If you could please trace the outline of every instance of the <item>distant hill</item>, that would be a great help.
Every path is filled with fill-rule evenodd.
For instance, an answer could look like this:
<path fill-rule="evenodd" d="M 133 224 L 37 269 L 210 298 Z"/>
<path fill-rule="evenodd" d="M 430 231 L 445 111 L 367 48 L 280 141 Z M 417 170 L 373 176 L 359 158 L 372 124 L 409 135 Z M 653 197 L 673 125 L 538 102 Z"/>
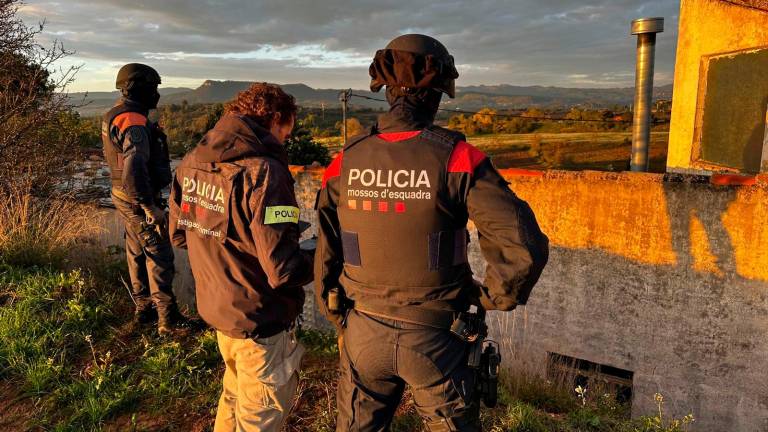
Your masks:
<path fill-rule="evenodd" d="M 177 93 L 163 99 L 161 103 L 166 104 L 181 103 L 184 99 L 189 103 L 214 103 L 230 101 L 237 93 L 246 89 L 250 86 L 251 82 L 233 81 L 219 81 L 207 80 L 197 89 L 186 92 Z M 285 84 L 280 87 L 296 98 L 301 106 L 319 106 L 323 104 L 328 104 L 338 105 L 339 101 L 338 95 L 341 90 L 335 89 L 314 89 L 304 84 Z M 371 93 L 360 90 L 355 92 L 371 95 Z"/>
<path fill-rule="evenodd" d="M 456 99 L 443 98 L 443 107 L 448 108 L 475 110 L 485 107 L 505 109 L 525 108 L 530 106 L 549 107 L 561 107 L 582 106 L 596 108 L 633 104 L 634 88 L 612 88 L 608 89 L 497 85 L 458 87 Z M 239 92 L 247 88 L 252 83 L 241 81 L 221 81 L 207 80 L 198 89 L 176 88 L 161 88 L 161 104 L 181 104 L 184 100 L 191 104 L 198 103 L 217 103 L 229 101 Z M 339 89 L 315 89 L 303 84 L 286 84 L 281 87 L 296 98 L 300 106 L 308 107 L 339 107 Z M 78 110 L 84 115 L 91 115 L 102 112 L 110 107 L 118 96 L 118 92 L 94 92 L 87 95 L 83 93 L 74 93 L 69 96 L 75 101 L 81 100 L 85 97 L 89 104 Z M 386 107 L 386 103 L 354 97 L 351 102 L 354 107 L 379 108 Z M 655 88 L 654 99 L 672 99 L 672 85 Z M 354 90 L 355 94 L 380 99 L 385 98 L 383 93 L 375 94 L 367 90 Z"/>
<path fill-rule="evenodd" d="M 458 87 L 456 100 L 445 99 L 443 103 L 444 107 L 459 107 L 463 109 L 472 109 L 482 107 L 507 108 L 521 108 L 530 106 L 557 107 L 585 106 L 595 108 L 600 108 L 618 105 L 631 105 L 634 101 L 635 88 L 575 88 L 528 86 L 496 85 L 489 86 L 482 86 Z M 654 100 L 672 100 L 672 84 L 654 88 Z"/>
<path fill-rule="evenodd" d="M 120 93 L 116 90 L 111 92 L 101 92 L 73 93 L 69 94 L 70 101 L 78 105 L 83 105 L 77 110 L 82 116 L 100 115 L 114 105 L 115 101 L 120 97 Z M 167 97 L 171 95 L 193 91 L 193 89 L 187 88 L 172 88 L 160 88 L 159 91 L 162 97 Z"/>

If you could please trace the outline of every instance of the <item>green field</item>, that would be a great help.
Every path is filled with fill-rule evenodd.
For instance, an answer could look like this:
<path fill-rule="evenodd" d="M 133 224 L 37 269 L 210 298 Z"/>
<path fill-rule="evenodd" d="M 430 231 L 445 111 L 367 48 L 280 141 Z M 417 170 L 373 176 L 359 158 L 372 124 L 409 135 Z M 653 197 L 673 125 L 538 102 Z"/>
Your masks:
<path fill-rule="evenodd" d="M 490 156 L 498 168 L 551 169 L 617 171 L 628 171 L 631 151 L 631 132 L 587 132 L 585 133 L 544 133 L 522 134 L 487 134 L 468 137 L 468 141 Z M 650 172 L 664 172 L 666 164 L 666 152 L 669 132 L 653 132 L 650 153 Z M 332 153 L 341 149 L 341 139 L 338 137 L 317 139 L 332 149 Z"/>

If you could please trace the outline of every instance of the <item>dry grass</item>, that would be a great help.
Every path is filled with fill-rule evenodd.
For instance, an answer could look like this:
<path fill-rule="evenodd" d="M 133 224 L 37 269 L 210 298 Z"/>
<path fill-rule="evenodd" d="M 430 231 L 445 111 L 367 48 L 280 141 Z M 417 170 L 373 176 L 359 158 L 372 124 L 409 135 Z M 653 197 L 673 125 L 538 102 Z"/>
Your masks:
<path fill-rule="evenodd" d="M 0 193 L 0 201 L 4 204 L 0 210 L 0 260 L 8 264 L 26 267 L 32 266 L 61 265 L 73 246 L 82 240 L 92 238 L 102 231 L 98 218 L 94 217 L 95 209 L 91 206 L 76 202 L 67 196 L 47 197 L 41 198 L 33 196 L 28 188 L 19 188 L 6 192 Z"/>

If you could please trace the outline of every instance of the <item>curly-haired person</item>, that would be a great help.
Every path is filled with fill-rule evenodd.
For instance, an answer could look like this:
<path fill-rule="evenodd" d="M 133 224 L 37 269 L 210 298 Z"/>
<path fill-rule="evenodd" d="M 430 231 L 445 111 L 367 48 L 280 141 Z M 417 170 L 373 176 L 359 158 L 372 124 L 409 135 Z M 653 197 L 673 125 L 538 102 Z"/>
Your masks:
<path fill-rule="evenodd" d="M 258 82 L 236 96 L 219 122 L 184 159 L 177 169 L 171 192 L 170 236 L 175 246 L 187 249 L 196 286 L 197 309 L 204 320 L 217 330 L 218 344 L 226 366 L 214 431 L 280 431 L 291 405 L 298 383 L 297 372 L 304 349 L 297 341 L 293 330 L 295 321 L 304 306 L 304 286 L 312 281 L 312 256 L 299 247 L 299 214 L 286 152 L 283 146 L 293 127 L 297 109 L 294 98 L 275 85 Z"/>

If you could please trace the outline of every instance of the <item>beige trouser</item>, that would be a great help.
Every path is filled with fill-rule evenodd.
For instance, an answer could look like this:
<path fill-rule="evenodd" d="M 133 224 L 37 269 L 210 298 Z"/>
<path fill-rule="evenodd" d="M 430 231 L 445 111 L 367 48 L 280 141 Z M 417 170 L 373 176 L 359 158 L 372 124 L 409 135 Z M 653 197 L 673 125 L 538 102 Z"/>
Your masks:
<path fill-rule="evenodd" d="M 223 380 L 223 391 L 220 398 L 213 432 L 279 432 L 292 405 L 292 401 L 298 385 L 298 368 L 305 349 L 297 341 L 293 332 L 282 332 L 269 338 L 251 339 L 236 339 L 217 332 L 218 345 L 225 362 L 226 368 Z"/>

